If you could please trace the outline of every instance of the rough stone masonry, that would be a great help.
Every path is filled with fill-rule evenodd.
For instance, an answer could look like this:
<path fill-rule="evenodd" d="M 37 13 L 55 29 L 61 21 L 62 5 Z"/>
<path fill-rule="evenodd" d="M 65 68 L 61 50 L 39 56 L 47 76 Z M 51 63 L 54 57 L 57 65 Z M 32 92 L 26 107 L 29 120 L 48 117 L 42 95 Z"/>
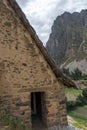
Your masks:
<path fill-rule="evenodd" d="M 61 79 L 61 77 L 59 81 L 52 68 L 52 66 L 48 63 L 51 59 L 48 57 L 45 58 L 46 52 L 45 48 L 40 43 L 40 41 L 37 36 L 35 32 L 31 26 L 26 19 L 25 16 L 19 7 L 15 0 L 0 0 L 0 112 L 4 112 L 6 114 L 20 119 L 24 119 L 26 123 L 28 123 L 29 127 L 32 127 L 33 123 L 32 119 L 32 115 L 34 114 L 38 115 L 38 111 L 40 113 L 41 111 L 41 118 L 44 125 L 48 127 L 55 126 L 67 126 L 67 117 L 66 106 L 65 101 L 64 86 Z M 39 103 L 38 98 L 38 96 L 40 101 Z M 42 47 L 42 50 L 39 48 Z M 60 72 L 59 75 L 60 76 Z"/>

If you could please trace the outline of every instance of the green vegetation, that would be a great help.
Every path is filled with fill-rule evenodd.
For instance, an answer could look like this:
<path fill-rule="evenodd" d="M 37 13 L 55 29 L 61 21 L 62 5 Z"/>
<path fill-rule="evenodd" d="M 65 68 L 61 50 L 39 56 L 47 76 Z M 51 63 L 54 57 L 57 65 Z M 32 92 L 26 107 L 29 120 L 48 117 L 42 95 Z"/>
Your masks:
<path fill-rule="evenodd" d="M 77 127 L 77 128 L 81 128 L 83 130 L 87 130 L 87 88 L 83 90 L 78 90 L 66 88 L 65 91 L 66 95 L 68 92 L 71 96 L 72 101 L 71 99 L 71 101 L 67 101 L 67 105 L 68 115 L 74 119 L 75 120 L 71 122 L 74 122 L 71 124 Z M 72 95 L 75 94 L 76 96 L 76 100 L 73 100 Z"/>
<path fill-rule="evenodd" d="M 78 98 L 77 96 L 76 101 L 67 101 L 67 110 L 70 111 L 76 109 L 77 107 L 87 105 L 87 88 L 85 88 L 82 92 L 82 94 L 78 95 Z"/>
<path fill-rule="evenodd" d="M 73 125 L 79 128 L 83 128 L 83 130 L 87 130 L 87 105 L 83 107 L 80 107 L 77 109 L 68 113 L 70 117 L 71 116 L 75 121 L 74 123 L 73 121 Z"/>
<path fill-rule="evenodd" d="M 72 79 L 74 80 L 78 80 L 82 78 L 82 72 L 77 68 L 73 71 L 75 72 L 71 72 L 71 74 L 70 74 Z"/>
<path fill-rule="evenodd" d="M 76 105 L 79 106 L 83 106 L 87 104 L 87 88 L 86 88 L 82 91 L 82 95 L 79 95 L 76 100 Z"/>
<path fill-rule="evenodd" d="M 0 120 L 4 125 L 8 125 L 9 126 L 9 130 L 29 130 L 29 129 L 25 124 L 24 120 L 17 119 L 10 116 L 8 116 L 2 113 L 0 113 Z"/>
<path fill-rule="evenodd" d="M 82 90 L 78 90 L 73 88 L 65 88 L 65 93 L 76 94 L 78 97 L 78 94 L 82 94 Z"/>
<path fill-rule="evenodd" d="M 71 77 L 72 80 L 82 80 L 80 79 L 85 80 L 87 80 L 87 75 L 86 74 L 82 74 L 82 72 L 77 68 L 73 71 L 75 72 L 71 72 L 70 74 L 69 69 L 62 68 L 64 69 L 62 70 L 64 74 L 65 74 L 70 77 Z"/>
<path fill-rule="evenodd" d="M 75 101 L 78 96 L 82 94 L 82 90 L 79 90 L 71 88 L 65 88 L 66 98 L 67 96 L 67 101 Z"/>

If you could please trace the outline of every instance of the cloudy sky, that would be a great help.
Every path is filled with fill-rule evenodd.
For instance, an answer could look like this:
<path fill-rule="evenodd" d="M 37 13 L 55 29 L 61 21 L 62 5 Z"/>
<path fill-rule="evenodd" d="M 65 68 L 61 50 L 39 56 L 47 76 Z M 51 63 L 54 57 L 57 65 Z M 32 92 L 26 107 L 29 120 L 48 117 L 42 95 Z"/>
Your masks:
<path fill-rule="evenodd" d="M 47 42 L 49 35 L 51 31 L 51 27 L 53 23 L 53 22 L 56 18 L 57 16 L 62 14 L 65 11 L 71 12 L 71 13 L 76 11 L 80 11 L 79 12 L 83 9 L 87 9 L 87 0 L 16 0 L 19 4 L 26 15 L 29 21 L 36 31 L 39 37 L 45 45 L 46 41 Z"/>

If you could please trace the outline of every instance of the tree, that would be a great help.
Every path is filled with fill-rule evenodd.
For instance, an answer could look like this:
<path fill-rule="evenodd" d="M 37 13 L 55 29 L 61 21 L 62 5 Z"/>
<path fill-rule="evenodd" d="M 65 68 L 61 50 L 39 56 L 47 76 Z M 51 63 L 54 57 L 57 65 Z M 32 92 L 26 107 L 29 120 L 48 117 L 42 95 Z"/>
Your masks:
<path fill-rule="evenodd" d="M 84 103 L 87 104 L 87 88 L 85 88 L 82 93 L 82 95 L 84 99 Z"/>
<path fill-rule="evenodd" d="M 82 78 L 82 72 L 77 68 L 73 71 L 75 72 L 71 72 L 71 78 L 74 80 L 78 80 Z"/>
<path fill-rule="evenodd" d="M 63 68 L 62 71 L 62 72 L 68 76 L 70 76 L 69 68 L 65 69 L 67 68 Z"/>

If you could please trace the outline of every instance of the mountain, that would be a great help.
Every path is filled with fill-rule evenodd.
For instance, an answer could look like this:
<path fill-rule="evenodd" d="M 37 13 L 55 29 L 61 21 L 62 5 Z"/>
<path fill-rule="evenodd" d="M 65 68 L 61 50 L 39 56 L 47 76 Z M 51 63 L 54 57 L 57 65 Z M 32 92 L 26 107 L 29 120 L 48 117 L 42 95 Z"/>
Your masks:
<path fill-rule="evenodd" d="M 74 68 L 79 66 L 81 69 L 81 66 L 84 66 L 86 64 L 87 67 L 87 10 L 82 10 L 80 13 L 76 12 L 72 13 L 72 14 L 68 12 L 63 13 L 62 15 L 57 17 L 53 24 L 51 33 L 49 37 L 49 39 L 46 44 L 46 49 L 47 47 L 48 52 L 59 66 L 60 65 L 62 64 L 62 67 L 67 67 L 65 68 L 71 67 L 70 71 L 71 69 L 71 72 Z M 85 68 L 83 67 L 84 71 L 85 71 L 86 66 Z M 74 66 L 72 67 L 70 66 Z"/>

